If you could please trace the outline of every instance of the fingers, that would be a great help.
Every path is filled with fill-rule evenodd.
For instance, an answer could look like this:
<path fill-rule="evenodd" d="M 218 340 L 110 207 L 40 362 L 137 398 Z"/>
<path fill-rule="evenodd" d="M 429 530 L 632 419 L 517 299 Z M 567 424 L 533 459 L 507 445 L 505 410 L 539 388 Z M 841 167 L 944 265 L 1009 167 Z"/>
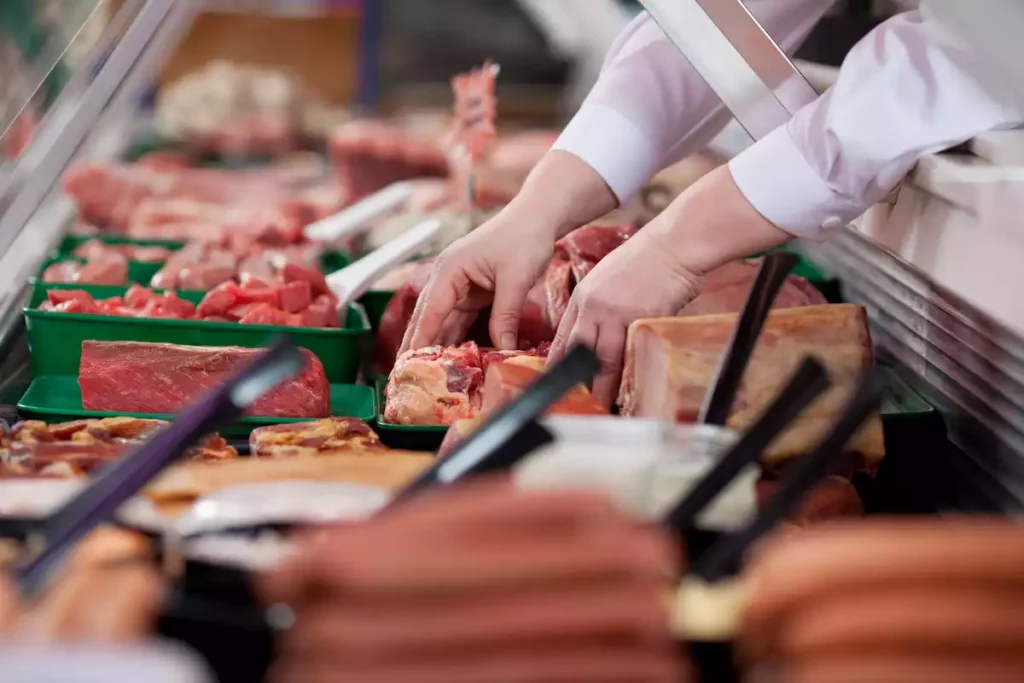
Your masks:
<path fill-rule="evenodd" d="M 4 636 L 10 633 L 14 626 L 21 612 L 21 606 L 20 599 L 16 585 L 5 577 L 0 577 L 0 636 Z"/>
<path fill-rule="evenodd" d="M 455 307 L 457 300 L 455 289 L 447 282 L 440 281 L 448 276 L 438 271 L 430 280 L 419 296 L 411 319 L 407 327 L 398 355 L 410 350 L 432 345 L 439 336 L 444 322 Z"/>
<path fill-rule="evenodd" d="M 612 321 L 599 328 L 594 351 L 600 363 L 600 370 L 593 386 L 593 393 L 596 399 L 606 406 L 610 406 L 617 397 L 622 375 L 623 359 L 626 337 L 626 329 Z"/>
<path fill-rule="evenodd" d="M 569 299 L 570 300 L 566 310 L 562 318 L 548 354 L 547 364 L 551 365 L 558 362 L 564 356 L 567 346 L 570 334 L 572 333 L 576 323 L 579 311 L 575 297 Z"/>
<path fill-rule="evenodd" d="M 496 284 L 489 330 L 492 342 L 501 350 L 515 350 L 518 345 L 520 314 L 530 289 L 534 283 L 520 273 L 510 273 L 507 269 L 500 272 Z"/>

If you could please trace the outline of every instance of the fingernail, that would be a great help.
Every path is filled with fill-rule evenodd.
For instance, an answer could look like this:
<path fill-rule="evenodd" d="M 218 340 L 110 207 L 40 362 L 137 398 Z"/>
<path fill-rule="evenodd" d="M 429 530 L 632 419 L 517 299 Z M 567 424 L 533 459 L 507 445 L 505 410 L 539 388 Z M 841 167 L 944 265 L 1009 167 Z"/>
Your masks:
<path fill-rule="evenodd" d="M 499 342 L 503 350 L 509 350 L 514 349 L 517 345 L 517 340 L 515 335 L 511 333 L 506 333 L 501 335 Z"/>

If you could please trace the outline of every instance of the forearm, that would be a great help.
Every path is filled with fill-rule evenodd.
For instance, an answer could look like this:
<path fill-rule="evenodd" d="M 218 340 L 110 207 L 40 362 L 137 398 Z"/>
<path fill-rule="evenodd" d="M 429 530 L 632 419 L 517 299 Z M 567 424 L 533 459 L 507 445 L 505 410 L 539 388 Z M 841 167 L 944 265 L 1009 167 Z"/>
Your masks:
<path fill-rule="evenodd" d="M 553 240 L 612 211 L 618 204 L 616 197 L 604 180 L 592 167 L 575 155 L 565 151 L 553 150 L 546 154 L 529 175 L 520 192 L 505 210 L 520 225 Z"/>
<path fill-rule="evenodd" d="M 700 276 L 728 262 L 768 250 L 791 240 L 793 236 L 778 228 L 758 213 L 738 188 L 728 168 L 723 166 L 710 173 L 692 186 L 675 200 L 663 213 L 645 227 L 638 236 L 652 241 L 654 248 L 666 255 L 676 271 Z"/>

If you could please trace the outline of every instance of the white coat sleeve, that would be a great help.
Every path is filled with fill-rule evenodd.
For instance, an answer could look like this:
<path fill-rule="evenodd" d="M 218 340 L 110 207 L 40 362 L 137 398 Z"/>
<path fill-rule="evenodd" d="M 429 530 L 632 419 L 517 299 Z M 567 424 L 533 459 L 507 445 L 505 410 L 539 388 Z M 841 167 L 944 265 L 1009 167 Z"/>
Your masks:
<path fill-rule="evenodd" d="M 1019 125 L 1024 119 L 1012 91 L 977 51 L 923 10 L 898 15 L 875 29 L 854 48 L 844 62 L 835 85 L 820 98 L 801 110 L 788 122 L 733 159 L 728 166 L 740 190 L 758 212 L 782 230 L 801 237 L 820 239 L 861 215 L 899 183 L 920 158 L 968 140 L 980 132 Z"/>
<path fill-rule="evenodd" d="M 731 115 L 711 89 L 648 14 L 642 11 L 619 35 L 609 52 L 597 82 L 554 146 L 577 156 L 597 171 L 622 203 L 626 203 L 634 192 L 656 172 L 703 147 L 729 122 Z M 835 0 L 746 0 L 745 6 L 784 50 L 794 51 Z"/>

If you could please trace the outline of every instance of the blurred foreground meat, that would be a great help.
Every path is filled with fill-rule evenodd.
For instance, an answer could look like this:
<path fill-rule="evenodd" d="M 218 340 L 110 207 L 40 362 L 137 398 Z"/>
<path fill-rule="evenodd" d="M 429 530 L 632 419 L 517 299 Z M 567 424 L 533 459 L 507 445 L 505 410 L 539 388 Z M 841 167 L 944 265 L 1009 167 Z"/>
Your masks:
<path fill-rule="evenodd" d="M 777 536 L 758 550 L 747 572 L 757 589 L 743 616 L 738 648 L 752 679 L 770 671 L 777 680 L 814 683 L 951 683 L 965 681 L 1004 683 L 1019 681 L 1024 663 L 1024 581 L 1019 570 L 1024 562 L 1024 531 L 1016 521 L 1003 518 L 900 520 L 879 518 L 851 523 L 839 523 Z"/>
<path fill-rule="evenodd" d="M 160 420 L 125 417 L 98 418 L 51 424 L 32 420 L 17 422 L 0 441 L 0 477 L 38 477 L 69 478 L 87 475 L 122 456 L 169 423 Z M 186 451 L 185 458 L 204 462 L 238 457 L 238 452 L 217 434 L 206 436 L 198 445 Z"/>
<path fill-rule="evenodd" d="M 313 421 L 260 427 L 252 431 L 249 438 L 250 455 L 254 457 L 284 458 L 315 455 L 319 456 L 360 451 L 386 454 L 388 449 L 382 444 L 378 435 L 364 421 L 347 417 L 332 417 Z"/>
<path fill-rule="evenodd" d="M 280 664 L 272 681 L 311 680 L 423 683 L 479 683 L 483 681 L 622 683 L 677 683 L 688 678 L 670 629 L 664 593 L 674 569 L 670 544 L 652 528 L 638 528 L 603 499 L 584 494 L 515 492 L 505 481 L 459 486 L 425 496 L 366 523 L 339 529 L 306 544 L 264 583 L 267 600 L 291 604 L 296 610 L 295 628 L 284 640 Z"/>
<path fill-rule="evenodd" d="M 48 283 L 77 283 L 85 285 L 122 285 L 127 282 L 128 274 L 128 263 L 125 257 L 116 253 L 95 254 L 84 263 L 74 260 L 61 261 L 48 266 L 42 274 L 42 281 Z"/>
<path fill-rule="evenodd" d="M 812 355 L 823 362 L 833 383 L 832 389 L 812 404 L 767 450 L 764 461 L 769 470 L 785 459 L 805 452 L 824 435 L 853 389 L 862 370 L 873 364 L 872 349 L 865 310 L 860 305 L 826 305 L 776 310 L 769 314 L 732 408 L 728 426 L 740 430 L 747 428 L 771 401 L 805 355 Z M 697 418 L 720 357 L 736 326 L 736 313 L 705 316 L 636 320 L 629 329 L 623 378 L 618 402 L 624 415 L 690 422 Z M 885 453 L 880 419 L 877 415 L 848 443 L 848 449 L 859 456 L 864 467 L 872 472 Z"/>
<path fill-rule="evenodd" d="M 174 414 L 207 391 L 219 385 L 262 351 L 258 349 L 235 347 L 209 347 L 140 342 L 107 342 L 83 341 L 79 381 L 83 407 L 87 410 L 118 412 L 133 414 Z M 249 415 L 288 418 L 321 418 L 330 415 L 330 387 L 319 358 L 303 348 L 306 366 L 302 373 L 284 382 L 255 402 L 249 411 Z"/>

